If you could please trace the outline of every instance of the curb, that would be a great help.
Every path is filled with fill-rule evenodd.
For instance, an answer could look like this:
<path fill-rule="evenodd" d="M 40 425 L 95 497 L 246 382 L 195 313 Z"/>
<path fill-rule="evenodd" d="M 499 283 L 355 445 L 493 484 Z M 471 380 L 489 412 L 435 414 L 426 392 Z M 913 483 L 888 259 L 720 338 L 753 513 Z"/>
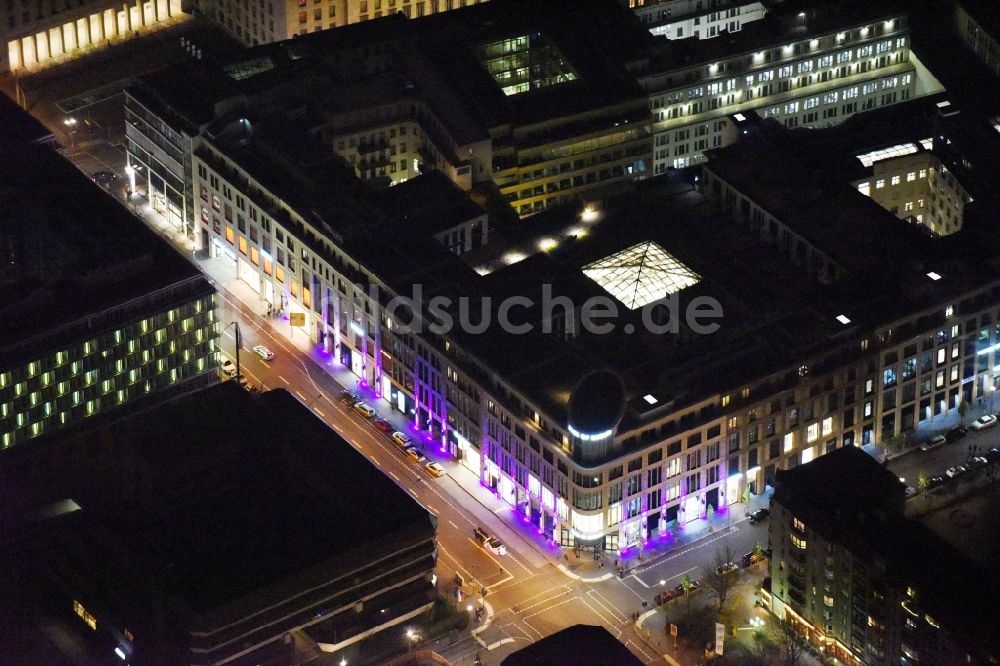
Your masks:
<path fill-rule="evenodd" d="M 586 578 L 578 575 L 568 570 L 568 568 L 563 564 L 560 563 L 555 565 L 557 569 L 569 578 L 586 583 L 593 583 L 602 582 L 614 578 L 614 574 L 610 573 L 610 572 L 597 577 Z"/>

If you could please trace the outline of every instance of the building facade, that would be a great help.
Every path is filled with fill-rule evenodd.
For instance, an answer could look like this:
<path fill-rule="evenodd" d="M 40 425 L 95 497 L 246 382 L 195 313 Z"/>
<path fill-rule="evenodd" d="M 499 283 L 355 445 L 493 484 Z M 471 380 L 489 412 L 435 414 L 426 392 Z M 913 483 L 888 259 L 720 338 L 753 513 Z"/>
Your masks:
<path fill-rule="evenodd" d="M 704 150 L 727 145 L 737 137 L 727 117 L 754 109 L 763 118 L 776 118 L 790 128 L 831 126 L 859 112 L 911 99 L 917 88 L 916 68 L 911 62 L 906 15 L 896 14 L 878 20 L 840 26 L 827 32 L 817 32 L 807 39 L 795 38 L 792 31 L 783 45 L 769 38 L 748 52 L 727 54 L 722 50 L 710 60 L 661 69 L 639 79 L 649 95 L 653 115 L 654 171 L 658 174 L 704 161 Z"/>
<path fill-rule="evenodd" d="M 629 0 L 629 7 L 643 23 L 648 25 L 651 33 L 656 36 L 662 36 L 672 40 L 693 37 L 697 39 L 710 39 L 725 33 L 739 32 L 745 24 L 762 19 L 767 11 L 762 2 L 737 2 L 733 0 Z"/>
<path fill-rule="evenodd" d="M 1000 74 L 1000 44 L 997 39 L 996 25 L 994 9 L 991 5 L 975 0 L 965 0 L 955 3 L 955 17 L 959 34 L 964 42 L 994 74 Z"/>
<path fill-rule="evenodd" d="M 77 2 L 72 8 L 68 2 L 58 10 L 56 4 L 35 0 L 31 2 L 7 3 L 0 29 L 0 42 L 4 47 L 0 53 L 0 72 L 7 71 L 30 73 L 138 34 L 184 19 L 181 0 L 150 0 L 145 2 L 121 3 L 102 1 Z"/>

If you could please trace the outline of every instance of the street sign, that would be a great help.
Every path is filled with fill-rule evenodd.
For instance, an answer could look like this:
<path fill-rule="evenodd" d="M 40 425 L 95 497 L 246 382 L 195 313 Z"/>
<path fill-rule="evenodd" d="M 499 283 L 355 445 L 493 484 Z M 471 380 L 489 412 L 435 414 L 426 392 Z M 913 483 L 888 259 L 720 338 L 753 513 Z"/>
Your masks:
<path fill-rule="evenodd" d="M 723 653 L 725 630 L 725 625 L 721 623 L 716 623 L 715 640 L 715 653 L 721 656 Z"/>
<path fill-rule="evenodd" d="M 670 624 L 670 635 L 675 638 L 678 636 L 678 629 L 676 624 Z"/>
<path fill-rule="evenodd" d="M 289 314 L 290 322 L 291 327 L 305 327 L 305 313 L 299 313 L 293 312 Z"/>

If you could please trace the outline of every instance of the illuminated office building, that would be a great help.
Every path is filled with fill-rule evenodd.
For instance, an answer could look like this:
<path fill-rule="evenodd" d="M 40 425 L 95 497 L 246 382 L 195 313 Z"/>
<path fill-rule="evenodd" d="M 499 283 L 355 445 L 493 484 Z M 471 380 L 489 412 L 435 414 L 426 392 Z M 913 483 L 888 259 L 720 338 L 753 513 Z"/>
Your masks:
<path fill-rule="evenodd" d="M 217 379 L 217 341 L 220 328 L 215 317 L 216 293 L 206 279 L 188 262 L 79 171 L 46 146 L 4 144 L 0 161 L 0 197 L 6 203 L 0 211 L 0 253 L 4 258 L 0 276 L 0 400 L 0 447 L 6 448 L 137 400 L 148 401 L 196 388 Z"/>

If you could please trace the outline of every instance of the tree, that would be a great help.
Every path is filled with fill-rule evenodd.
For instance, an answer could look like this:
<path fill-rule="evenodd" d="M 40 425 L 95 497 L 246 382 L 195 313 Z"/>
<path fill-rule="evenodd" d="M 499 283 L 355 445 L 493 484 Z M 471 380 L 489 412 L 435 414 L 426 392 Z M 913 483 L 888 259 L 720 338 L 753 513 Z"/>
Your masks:
<path fill-rule="evenodd" d="M 887 458 L 890 453 L 898 453 L 903 451 L 908 444 L 908 435 L 905 433 L 899 433 L 884 438 L 880 444 L 883 449 L 883 456 Z"/>
<path fill-rule="evenodd" d="M 769 632 L 769 638 L 774 641 L 781 659 L 781 663 L 785 666 L 796 666 L 804 650 L 803 640 L 795 626 L 786 620 L 776 620 L 770 624 Z"/>
<path fill-rule="evenodd" d="M 764 550 L 759 543 L 755 543 L 752 552 L 753 558 L 755 562 L 759 562 L 763 561 L 764 557 Z"/>
<path fill-rule="evenodd" d="M 747 507 L 748 510 L 752 496 L 749 485 L 747 485 L 744 490 L 742 498 L 743 502 Z"/>
<path fill-rule="evenodd" d="M 690 602 L 691 590 L 693 589 L 694 585 L 689 575 L 685 575 L 681 582 L 681 585 L 684 591 L 685 601 L 686 599 L 687 608 L 690 609 Z"/>
<path fill-rule="evenodd" d="M 921 472 L 918 478 L 918 487 L 922 493 L 926 493 L 930 486 L 930 482 L 929 478 L 925 473 Z"/>
<path fill-rule="evenodd" d="M 704 577 L 707 585 L 713 590 L 718 600 L 719 611 L 721 610 L 730 590 L 735 583 L 738 575 L 738 568 L 732 566 L 734 555 L 731 548 L 727 545 L 723 550 L 716 550 L 713 562 L 714 567 L 703 567 Z"/>
<path fill-rule="evenodd" d="M 958 406 L 958 411 L 960 418 L 960 423 L 964 423 L 964 419 L 968 412 L 970 408 L 970 404 L 963 398 L 960 402 Z"/>

